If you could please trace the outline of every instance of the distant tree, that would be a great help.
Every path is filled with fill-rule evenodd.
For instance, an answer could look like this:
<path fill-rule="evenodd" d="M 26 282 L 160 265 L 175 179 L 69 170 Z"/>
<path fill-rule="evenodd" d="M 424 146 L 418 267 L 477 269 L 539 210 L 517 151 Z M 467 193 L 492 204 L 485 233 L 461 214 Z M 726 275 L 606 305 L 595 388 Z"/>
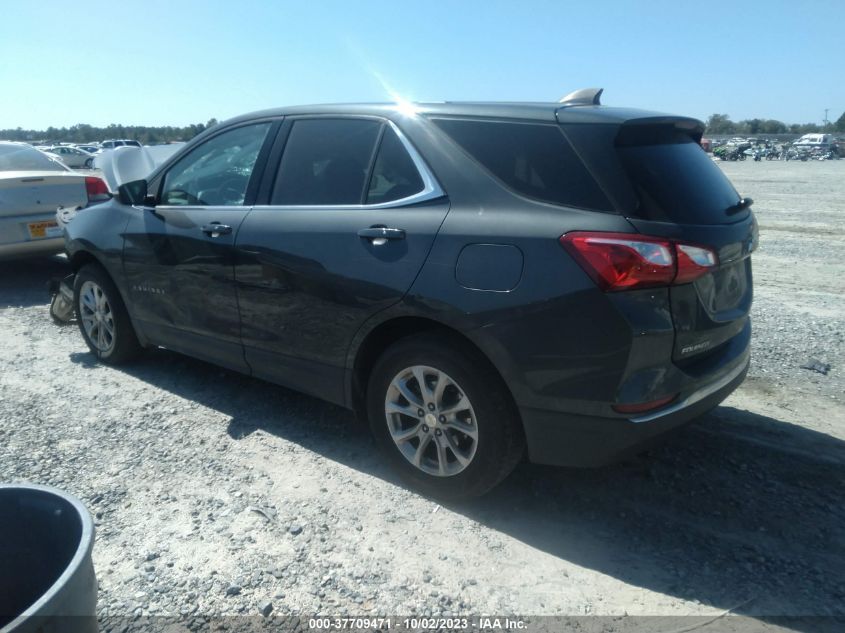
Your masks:
<path fill-rule="evenodd" d="M 845 112 L 844 112 L 834 124 L 834 129 L 838 132 L 845 132 Z"/>
<path fill-rule="evenodd" d="M 199 123 L 182 127 L 166 126 L 137 126 L 118 124 L 111 124 L 105 127 L 97 127 L 82 123 L 66 128 L 49 127 L 45 130 L 25 130 L 20 127 L 0 130 L 0 140 L 65 142 L 81 143 L 86 142 L 96 142 L 108 139 L 132 138 L 145 143 L 155 143 L 190 140 L 194 136 L 208 127 L 217 123 L 216 119 L 212 119 L 206 124 Z"/>
<path fill-rule="evenodd" d="M 760 132 L 761 126 L 761 119 L 753 119 L 743 122 L 747 124 L 747 129 L 748 133 L 752 135 L 756 135 Z"/>
<path fill-rule="evenodd" d="M 766 134 L 779 134 L 787 132 L 787 126 L 782 122 L 777 120 L 769 119 L 761 122 L 761 133 Z"/>
<path fill-rule="evenodd" d="M 706 132 L 709 134 L 735 134 L 736 124 L 730 120 L 729 115 L 725 114 L 713 114 L 707 119 L 706 128 Z"/>

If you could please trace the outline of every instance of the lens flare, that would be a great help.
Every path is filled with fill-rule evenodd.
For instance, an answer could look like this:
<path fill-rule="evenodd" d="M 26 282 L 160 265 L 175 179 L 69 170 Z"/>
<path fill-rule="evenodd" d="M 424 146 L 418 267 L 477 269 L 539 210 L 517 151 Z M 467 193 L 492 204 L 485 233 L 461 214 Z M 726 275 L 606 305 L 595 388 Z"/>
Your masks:
<path fill-rule="evenodd" d="M 381 87 L 391 101 L 395 102 L 397 111 L 408 116 L 414 116 L 417 112 L 417 108 L 415 104 L 401 95 L 382 74 L 369 62 L 361 49 L 353 42 L 347 40 L 347 45 L 351 52 L 357 59 L 363 70 L 373 78 Z"/>

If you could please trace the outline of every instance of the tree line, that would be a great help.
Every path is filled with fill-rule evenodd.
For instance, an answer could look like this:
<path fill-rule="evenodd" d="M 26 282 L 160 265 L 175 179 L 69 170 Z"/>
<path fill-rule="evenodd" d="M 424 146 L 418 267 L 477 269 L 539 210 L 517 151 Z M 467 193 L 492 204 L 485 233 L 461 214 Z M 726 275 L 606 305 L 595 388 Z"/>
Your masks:
<path fill-rule="evenodd" d="M 148 126 L 113 124 L 103 127 L 81 124 L 58 128 L 51 126 L 44 130 L 27 130 L 20 128 L 0 130 L 0 139 L 5 140 L 32 142 L 40 141 L 81 143 L 102 141 L 108 139 L 135 139 L 144 144 L 153 144 L 189 140 L 206 129 L 217 124 L 217 120 L 212 118 L 208 122 L 188 125 L 183 127 L 167 126 Z M 845 113 L 834 123 L 819 125 L 814 123 L 796 124 L 787 124 L 778 120 L 754 118 L 735 122 L 726 114 L 712 114 L 706 121 L 706 133 L 721 135 L 733 134 L 744 135 L 773 134 L 800 134 L 824 132 L 845 132 Z"/>
<path fill-rule="evenodd" d="M 708 117 L 706 124 L 706 133 L 715 135 L 732 134 L 747 135 L 770 134 L 785 134 L 789 133 L 796 134 L 845 132 L 845 112 L 836 122 L 825 125 L 819 125 L 814 123 L 796 124 L 789 124 L 773 119 L 749 119 L 736 122 L 732 121 L 728 114 L 714 114 Z"/>
<path fill-rule="evenodd" d="M 79 124 L 68 127 L 55 128 L 51 126 L 44 130 L 27 130 L 20 128 L 0 130 L 0 139 L 5 140 L 29 142 L 42 141 L 80 143 L 98 142 L 109 139 L 133 139 L 145 144 L 154 144 L 183 141 L 187 141 L 203 131 L 217 124 L 217 120 L 213 118 L 206 122 L 179 127 L 173 126 L 150 126 L 111 124 L 105 127 L 99 127 L 86 124 Z"/>

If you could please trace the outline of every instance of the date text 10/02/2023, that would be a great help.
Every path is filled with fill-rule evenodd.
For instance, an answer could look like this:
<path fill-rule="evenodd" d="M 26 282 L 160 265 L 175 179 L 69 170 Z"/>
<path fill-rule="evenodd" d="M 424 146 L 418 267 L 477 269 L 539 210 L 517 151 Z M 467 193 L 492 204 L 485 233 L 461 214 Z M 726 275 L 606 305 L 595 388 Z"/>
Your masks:
<path fill-rule="evenodd" d="M 307 627 L 312 630 L 344 630 L 351 631 L 374 630 L 388 630 L 392 629 L 417 631 L 422 630 L 469 630 L 484 631 L 507 630 L 524 630 L 527 626 L 523 620 L 507 617 L 479 616 L 474 618 L 458 617 L 409 617 L 401 618 L 379 617 L 327 617 L 309 618 Z"/>

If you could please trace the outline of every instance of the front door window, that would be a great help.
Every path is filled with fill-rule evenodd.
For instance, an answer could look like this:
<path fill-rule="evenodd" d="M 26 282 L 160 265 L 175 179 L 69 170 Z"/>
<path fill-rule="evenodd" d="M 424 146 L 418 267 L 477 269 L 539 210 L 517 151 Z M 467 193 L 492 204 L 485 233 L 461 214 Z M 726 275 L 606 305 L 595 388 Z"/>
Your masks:
<path fill-rule="evenodd" d="M 240 206 L 244 204 L 248 185 L 259 153 L 270 126 L 269 122 L 235 128 L 213 137 L 176 163 L 166 175 L 160 198 L 160 204 L 167 206 Z"/>

